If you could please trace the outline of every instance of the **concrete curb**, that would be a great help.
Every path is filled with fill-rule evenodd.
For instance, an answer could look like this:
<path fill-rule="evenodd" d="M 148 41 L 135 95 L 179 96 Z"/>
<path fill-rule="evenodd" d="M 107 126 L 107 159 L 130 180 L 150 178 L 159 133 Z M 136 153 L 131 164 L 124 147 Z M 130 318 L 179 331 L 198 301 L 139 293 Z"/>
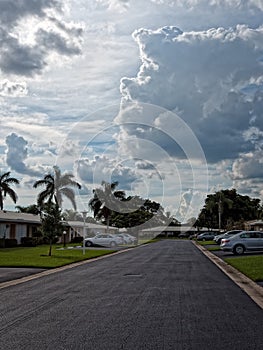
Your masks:
<path fill-rule="evenodd" d="M 263 310 L 263 288 L 236 269 L 218 257 L 213 254 L 205 248 L 194 241 L 191 242 L 207 257 L 222 271 L 236 284 L 245 292 L 246 292 L 251 299 Z"/>
<path fill-rule="evenodd" d="M 33 280 L 59 272 L 73 268 L 99 260 L 111 257 L 112 256 L 126 252 L 132 249 L 140 247 L 141 246 L 136 246 L 138 247 L 133 247 L 125 249 L 101 256 L 81 261 L 67 265 L 60 267 L 51 269 L 38 273 L 28 276 L 5 282 L 0 283 L 0 290 L 8 287 L 13 286 Z"/>

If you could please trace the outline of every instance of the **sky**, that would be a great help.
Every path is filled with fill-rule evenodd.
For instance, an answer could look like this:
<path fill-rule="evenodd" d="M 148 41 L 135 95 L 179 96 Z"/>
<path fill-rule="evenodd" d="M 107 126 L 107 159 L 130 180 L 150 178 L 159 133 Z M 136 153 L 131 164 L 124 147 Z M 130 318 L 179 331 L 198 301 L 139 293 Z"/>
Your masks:
<path fill-rule="evenodd" d="M 119 181 L 119 188 L 132 195 L 137 195 L 157 201 L 169 212 L 183 222 L 199 213 L 207 194 L 226 188 L 236 188 L 239 193 L 263 199 L 263 155 L 263 4 L 261 0 L 63 0 L 0 0 L 0 167 L 1 173 L 8 171 L 21 182 L 15 189 L 18 195 L 17 205 L 25 206 L 35 203 L 40 189 L 32 189 L 33 184 L 58 165 L 62 171 L 72 172 L 82 188 L 76 195 L 78 210 L 88 210 L 88 202 L 92 195 L 92 189 L 98 187 L 102 180 L 109 182 Z M 5 209 L 15 210 L 14 204 L 7 198 L 5 202 Z M 70 208 L 70 203 L 63 201 L 63 208 Z"/>

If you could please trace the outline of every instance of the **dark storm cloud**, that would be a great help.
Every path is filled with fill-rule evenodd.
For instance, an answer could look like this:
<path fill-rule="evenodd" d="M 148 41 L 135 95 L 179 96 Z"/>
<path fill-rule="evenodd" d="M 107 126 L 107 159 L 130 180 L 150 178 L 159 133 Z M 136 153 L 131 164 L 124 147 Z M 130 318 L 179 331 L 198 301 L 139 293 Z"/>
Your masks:
<path fill-rule="evenodd" d="M 80 44 L 83 30 L 81 26 L 74 24 L 65 22 L 57 15 L 63 10 L 62 5 L 63 1 L 53 0 L 22 0 L 18 1 L 12 0 L 4 1 L 0 1 L 0 47 L 1 51 L 0 62 L 0 69 L 5 76 L 12 75 L 31 77 L 41 74 L 48 64 L 48 59 L 52 53 L 54 53 L 65 56 L 72 56 L 81 54 Z M 27 33 L 23 27 L 25 21 L 32 19 L 37 20 L 37 27 L 29 27 Z M 31 35 L 31 42 L 21 41 L 21 32 L 25 36 Z"/>

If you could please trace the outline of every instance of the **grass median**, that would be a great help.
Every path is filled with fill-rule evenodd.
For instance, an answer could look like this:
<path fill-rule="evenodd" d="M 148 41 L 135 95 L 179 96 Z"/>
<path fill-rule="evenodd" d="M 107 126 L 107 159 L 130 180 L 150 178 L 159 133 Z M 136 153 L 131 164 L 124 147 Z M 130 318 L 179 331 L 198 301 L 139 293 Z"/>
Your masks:
<path fill-rule="evenodd" d="M 242 256 L 244 257 L 226 258 L 224 259 L 225 261 L 226 262 L 247 276 L 251 279 L 256 282 L 261 281 L 263 281 L 263 256 Z"/>
<path fill-rule="evenodd" d="M 197 244 L 204 246 L 207 250 L 212 251 L 218 251 L 220 250 L 220 246 L 214 241 L 210 240 L 212 241 L 197 241 L 196 240 Z"/>
<path fill-rule="evenodd" d="M 255 282 L 263 281 L 263 257 L 262 255 L 258 256 L 253 256 L 245 255 L 239 257 L 227 258 L 221 257 L 224 261 L 235 268 Z M 213 241 L 208 241 L 204 242 L 196 242 L 201 245 L 205 248 L 210 251 L 216 251 L 221 250 L 219 246 Z"/>
<path fill-rule="evenodd" d="M 54 246 L 52 250 L 52 256 L 48 256 L 49 246 L 43 245 L 44 246 L 30 247 L 24 247 L 10 248 L 0 249 L 0 267 L 21 267 L 50 268 L 54 268 L 62 266 L 76 262 L 93 258 L 113 253 L 116 250 L 102 249 L 85 249 L 85 255 L 83 255 L 82 249 L 67 249 L 61 250 L 56 248 L 62 248 L 59 246 Z"/>

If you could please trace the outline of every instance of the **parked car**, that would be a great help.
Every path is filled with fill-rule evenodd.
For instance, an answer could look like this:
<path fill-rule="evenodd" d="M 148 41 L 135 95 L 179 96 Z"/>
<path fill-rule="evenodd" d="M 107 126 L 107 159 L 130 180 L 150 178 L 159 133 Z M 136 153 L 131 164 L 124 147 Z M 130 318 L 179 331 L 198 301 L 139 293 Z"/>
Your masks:
<path fill-rule="evenodd" d="M 183 232 L 179 234 L 178 237 L 179 238 L 189 238 L 190 234 L 189 232 Z"/>
<path fill-rule="evenodd" d="M 85 240 L 85 245 L 86 247 L 95 246 L 104 246 L 115 247 L 121 244 L 122 244 L 122 239 L 116 235 L 110 234 L 97 234 L 96 236 L 87 238 Z"/>
<path fill-rule="evenodd" d="M 198 241 L 206 241 L 213 240 L 215 236 L 215 233 L 208 231 L 210 232 L 205 232 L 198 235 L 197 238 Z"/>
<path fill-rule="evenodd" d="M 263 252 L 263 232 L 257 231 L 241 231 L 241 232 L 234 235 L 234 236 L 222 239 L 220 247 L 223 251 L 227 251 L 232 252 L 237 255 L 241 255 L 246 251 L 251 251 L 262 250 Z"/>
<path fill-rule="evenodd" d="M 220 245 L 221 244 L 221 240 L 224 238 L 227 238 L 236 234 L 242 231 L 243 230 L 232 230 L 221 234 L 214 237 L 214 241 L 218 244 Z"/>
<path fill-rule="evenodd" d="M 135 244 L 137 242 L 137 238 L 127 233 L 122 234 L 128 239 L 128 243 L 131 244 Z"/>
<path fill-rule="evenodd" d="M 123 244 L 135 244 L 137 240 L 136 237 L 133 236 L 128 233 L 124 232 L 120 232 L 122 233 L 117 233 L 117 234 L 120 238 L 121 236 L 123 240 Z"/>
<path fill-rule="evenodd" d="M 129 237 L 127 237 L 123 234 L 119 234 L 121 233 L 117 234 L 116 233 L 117 237 L 120 237 L 121 239 L 121 244 L 129 244 L 130 242 L 131 241 L 127 238 Z"/>

